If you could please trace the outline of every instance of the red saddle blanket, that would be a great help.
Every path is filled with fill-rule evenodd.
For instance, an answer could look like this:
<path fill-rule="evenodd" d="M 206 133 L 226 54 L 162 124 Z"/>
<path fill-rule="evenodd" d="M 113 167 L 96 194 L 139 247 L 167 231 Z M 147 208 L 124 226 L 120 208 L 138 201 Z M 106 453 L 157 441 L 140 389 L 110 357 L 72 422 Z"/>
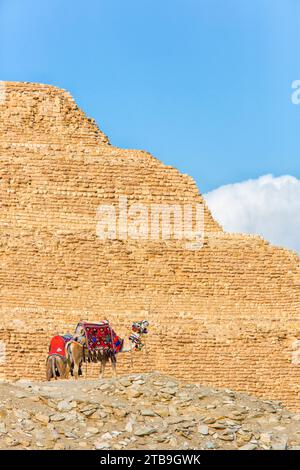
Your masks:
<path fill-rule="evenodd" d="M 67 335 L 63 336 L 59 335 L 57 335 L 52 338 L 50 342 L 49 351 L 48 355 L 58 355 L 64 358 L 65 356 L 65 346 L 67 342 L 71 340 L 71 335 Z"/>
<path fill-rule="evenodd" d="M 107 321 L 105 321 L 98 323 L 93 323 L 81 322 L 77 325 L 76 332 L 81 328 L 83 328 L 85 332 L 86 338 L 87 347 L 90 352 L 99 351 L 111 351 L 115 354 L 119 352 L 123 344 L 123 340 L 119 337 L 116 334 Z"/>

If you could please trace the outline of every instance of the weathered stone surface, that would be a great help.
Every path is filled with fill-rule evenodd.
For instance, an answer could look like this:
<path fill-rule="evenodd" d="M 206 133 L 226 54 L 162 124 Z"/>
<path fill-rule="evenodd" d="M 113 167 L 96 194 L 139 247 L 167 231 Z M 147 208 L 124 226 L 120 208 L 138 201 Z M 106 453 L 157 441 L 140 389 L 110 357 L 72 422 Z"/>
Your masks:
<path fill-rule="evenodd" d="M 101 450 L 108 449 L 109 447 L 109 443 L 108 443 L 104 441 L 102 442 L 103 441 L 99 441 L 95 443 L 94 446 L 96 450 Z"/>
<path fill-rule="evenodd" d="M 69 411 L 73 409 L 74 407 L 73 403 L 72 403 L 68 401 L 64 400 L 60 402 L 59 402 L 57 406 L 57 409 L 60 411 Z"/>
<path fill-rule="evenodd" d="M 157 413 L 155 412 L 151 409 L 150 409 L 144 408 L 146 409 L 142 409 L 140 413 L 141 413 L 142 416 L 149 416 L 153 417 L 157 416 Z"/>
<path fill-rule="evenodd" d="M 6 434 L 7 432 L 6 426 L 5 423 L 1 422 L 0 425 L 0 433 L 2 434 Z"/>
<path fill-rule="evenodd" d="M 51 418 L 51 421 L 57 422 L 65 420 L 65 415 L 64 415 L 61 413 L 58 413 L 51 415 L 50 420 Z"/>
<path fill-rule="evenodd" d="M 49 415 L 47 415 L 42 413 L 38 413 L 35 415 L 35 419 L 44 424 L 45 425 L 47 425 L 48 424 L 50 420 Z"/>
<path fill-rule="evenodd" d="M 247 444 L 245 445 L 240 447 L 239 450 L 255 450 L 257 447 L 257 445 L 253 444 Z"/>
<path fill-rule="evenodd" d="M 209 429 L 207 425 L 200 425 L 198 428 L 199 433 L 203 435 L 207 435 L 209 433 Z"/>
<path fill-rule="evenodd" d="M 158 431 L 154 428 L 150 427 L 138 427 L 134 432 L 135 435 L 138 436 L 147 436 L 151 434 L 155 433 Z"/>

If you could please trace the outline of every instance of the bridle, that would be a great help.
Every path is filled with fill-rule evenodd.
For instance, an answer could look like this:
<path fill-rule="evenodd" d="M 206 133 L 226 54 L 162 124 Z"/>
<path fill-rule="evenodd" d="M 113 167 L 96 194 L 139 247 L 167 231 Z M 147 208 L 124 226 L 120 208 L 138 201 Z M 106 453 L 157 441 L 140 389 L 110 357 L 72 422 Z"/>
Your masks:
<path fill-rule="evenodd" d="M 144 344 L 141 340 L 141 335 L 149 333 L 148 332 L 149 321 L 144 320 L 140 322 L 134 322 L 131 327 L 132 331 L 132 332 L 129 337 L 129 339 L 132 343 L 134 345 L 134 349 L 138 351 L 141 351 L 144 346 Z"/>

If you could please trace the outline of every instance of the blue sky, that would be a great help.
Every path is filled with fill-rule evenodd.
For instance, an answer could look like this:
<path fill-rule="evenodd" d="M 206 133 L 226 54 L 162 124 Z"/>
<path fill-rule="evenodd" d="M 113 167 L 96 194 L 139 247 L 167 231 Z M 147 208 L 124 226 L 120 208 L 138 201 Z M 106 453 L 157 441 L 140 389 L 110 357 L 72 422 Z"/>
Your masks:
<path fill-rule="evenodd" d="M 300 107 L 291 103 L 291 82 L 300 78 L 299 44 L 300 40 L 300 2 L 296 0 L 93 0 L 84 3 L 76 0 L 53 0 L 46 2 L 35 0 L 0 0 L 0 79 L 50 83 L 68 89 L 87 114 L 94 117 L 103 131 L 110 137 L 112 143 L 121 147 L 146 149 L 162 160 L 193 176 L 204 193 L 221 185 L 237 182 L 270 173 L 276 176 L 287 174 L 300 178 L 299 140 Z"/>

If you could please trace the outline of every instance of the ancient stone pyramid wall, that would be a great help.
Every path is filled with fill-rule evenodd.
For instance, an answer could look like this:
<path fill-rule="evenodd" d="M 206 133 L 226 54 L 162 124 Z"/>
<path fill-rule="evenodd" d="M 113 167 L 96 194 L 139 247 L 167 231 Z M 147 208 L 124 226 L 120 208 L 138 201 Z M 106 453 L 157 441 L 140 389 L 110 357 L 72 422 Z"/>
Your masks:
<path fill-rule="evenodd" d="M 205 241 L 203 249 L 192 251 L 186 249 L 180 241 L 101 240 L 96 236 L 97 208 L 102 203 L 117 203 L 118 197 L 125 194 L 131 202 L 179 204 L 204 204 L 193 179 L 162 163 L 146 152 L 113 147 L 91 119 L 86 117 L 67 92 L 47 85 L 18 83 L 5 83 L 5 99 L 0 106 L 0 247 L 1 331 L 0 376 L 7 379 L 28 378 L 43 379 L 49 338 L 55 334 L 73 330 L 80 318 L 94 321 L 109 318 L 118 334 L 126 334 L 126 325 L 145 317 L 150 320 L 151 328 L 147 343 L 147 352 L 133 354 L 133 366 L 128 355 L 119 355 L 119 372 L 159 370 L 179 377 L 218 387 L 226 387 L 284 401 L 291 408 L 300 410 L 300 365 L 293 364 L 292 355 L 295 342 L 300 332 L 300 268 L 298 255 L 286 250 L 273 247 L 259 237 L 225 234 L 205 206 Z M 98 374 L 98 366 L 88 367 L 88 376 Z"/>

